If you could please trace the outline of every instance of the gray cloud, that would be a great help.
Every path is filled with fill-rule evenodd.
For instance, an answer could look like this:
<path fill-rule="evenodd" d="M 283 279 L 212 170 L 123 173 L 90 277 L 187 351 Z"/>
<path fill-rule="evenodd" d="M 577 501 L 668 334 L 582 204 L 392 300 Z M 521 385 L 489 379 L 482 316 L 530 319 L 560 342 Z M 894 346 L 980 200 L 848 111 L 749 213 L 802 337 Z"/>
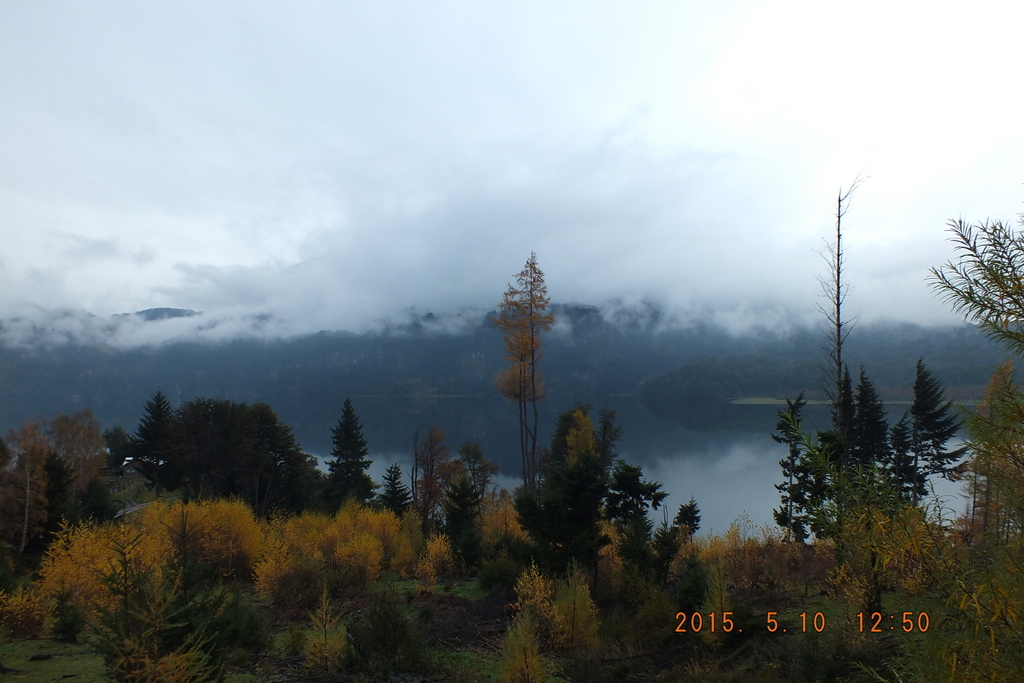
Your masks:
<path fill-rule="evenodd" d="M 298 333 L 327 328 L 368 329 L 410 307 L 454 314 L 464 307 L 490 309 L 531 250 L 536 250 L 555 301 L 657 301 L 679 324 L 699 315 L 736 330 L 813 320 L 820 235 L 830 233 L 833 193 L 862 169 L 871 177 L 858 192 L 847 229 L 850 305 L 868 319 L 953 320 L 925 285 L 927 269 L 951 256 L 942 229 L 949 216 L 1013 215 L 1019 208 L 1024 137 L 1007 117 L 941 113 L 951 158 L 940 160 L 905 123 L 918 114 L 914 100 L 890 120 L 874 112 L 889 67 L 866 59 L 847 92 L 864 125 L 816 119 L 823 109 L 800 99 L 817 65 L 807 65 L 778 91 L 751 81 L 743 60 L 762 59 L 753 74 L 792 56 L 783 45 L 751 56 L 740 49 L 761 9 L 741 3 L 717 11 L 681 9 L 669 3 L 625 11 L 612 7 L 528 5 L 511 10 L 457 2 L 429 7 L 340 6 L 315 2 L 287 8 L 237 2 L 159 7 L 98 2 L 0 8 L 0 224 L 4 247 L 0 317 L 48 317 L 40 312 L 87 309 L 100 316 L 158 306 L 186 307 L 219 322 L 202 334 Z M 826 50 L 822 60 L 846 61 Z M 168 321 L 167 335 L 184 333 Z"/>

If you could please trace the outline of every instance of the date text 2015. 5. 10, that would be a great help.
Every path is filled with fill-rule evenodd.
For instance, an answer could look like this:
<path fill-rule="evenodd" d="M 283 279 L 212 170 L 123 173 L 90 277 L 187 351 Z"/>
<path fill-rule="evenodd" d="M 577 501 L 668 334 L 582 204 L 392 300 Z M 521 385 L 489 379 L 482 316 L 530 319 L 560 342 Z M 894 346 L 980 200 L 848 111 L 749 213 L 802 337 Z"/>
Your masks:
<path fill-rule="evenodd" d="M 927 631 L 930 625 L 930 619 L 927 612 L 912 612 L 908 611 L 896 614 L 868 613 L 857 613 L 856 627 L 860 632 L 877 633 L 900 630 L 907 633 Z M 711 611 L 706 613 L 696 612 L 678 612 L 675 618 L 677 623 L 675 631 L 679 633 L 698 633 L 705 630 L 713 632 L 742 632 L 742 628 L 737 628 L 733 618 L 733 612 L 727 611 L 719 613 Z M 771 633 L 806 632 L 810 630 L 821 632 L 825 630 L 827 621 L 825 615 L 821 612 L 810 613 L 804 612 L 796 616 L 792 623 L 780 621 L 778 612 L 767 612 L 765 616 L 764 630 Z"/>

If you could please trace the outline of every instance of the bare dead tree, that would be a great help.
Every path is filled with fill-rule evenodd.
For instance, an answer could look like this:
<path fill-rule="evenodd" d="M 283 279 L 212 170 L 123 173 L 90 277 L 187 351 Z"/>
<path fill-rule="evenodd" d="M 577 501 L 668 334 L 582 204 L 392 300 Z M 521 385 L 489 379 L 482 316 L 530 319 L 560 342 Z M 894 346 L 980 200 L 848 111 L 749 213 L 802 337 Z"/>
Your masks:
<path fill-rule="evenodd" d="M 850 206 L 851 195 L 863 180 L 858 176 L 845 192 L 840 188 L 836 201 L 835 226 L 835 240 L 826 242 L 821 254 L 827 265 L 827 273 L 817 278 L 821 286 L 821 296 L 826 301 L 816 307 L 826 318 L 825 347 L 827 354 L 825 394 L 833 409 L 833 426 L 842 438 L 846 440 L 850 417 L 844 397 L 844 373 L 843 346 L 858 317 L 847 319 L 843 317 L 843 307 L 850 288 L 844 277 L 845 259 L 842 242 L 842 221 Z"/>

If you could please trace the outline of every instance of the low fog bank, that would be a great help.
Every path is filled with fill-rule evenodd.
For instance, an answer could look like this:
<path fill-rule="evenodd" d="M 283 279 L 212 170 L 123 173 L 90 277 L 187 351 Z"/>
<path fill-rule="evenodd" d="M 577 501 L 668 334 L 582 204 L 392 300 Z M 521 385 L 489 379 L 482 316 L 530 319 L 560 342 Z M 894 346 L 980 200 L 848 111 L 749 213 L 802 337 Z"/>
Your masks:
<path fill-rule="evenodd" d="M 12 348 L 50 348 L 69 344 L 106 347 L 123 350 L 159 346 L 170 343 L 222 343 L 240 339 L 287 340 L 324 332 L 357 335 L 392 335 L 409 334 L 464 335 L 489 326 L 496 311 L 466 306 L 456 310 L 424 310 L 412 307 L 379 316 L 342 319 L 333 327 L 319 327 L 316 318 L 304 319 L 296 312 L 268 312 L 235 308 L 201 311 L 184 308 L 156 308 L 101 317 L 83 309 L 48 309 L 27 305 L 9 311 L 0 321 L 0 345 Z M 736 337 L 781 337 L 820 329 L 821 314 L 780 304 L 695 305 L 677 306 L 647 298 L 615 298 L 596 305 L 588 303 L 557 303 L 552 306 L 556 321 L 551 336 L 569 336 L 580 327 L 605 326 L 629 332 L 668 332 L 704 328 Z M 924 323 L 875 318 L 859 324 L 872 330 L 907 326 L 938 330 L 964 324 L 952 318 Z"/>

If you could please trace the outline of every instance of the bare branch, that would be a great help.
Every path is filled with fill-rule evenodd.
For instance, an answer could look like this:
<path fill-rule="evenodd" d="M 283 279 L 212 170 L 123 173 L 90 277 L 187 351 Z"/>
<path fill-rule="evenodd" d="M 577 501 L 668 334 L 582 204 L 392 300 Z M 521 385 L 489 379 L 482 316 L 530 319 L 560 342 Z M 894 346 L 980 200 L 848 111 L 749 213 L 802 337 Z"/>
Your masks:
<path fill-rule="evenodd" d="M 825 303 L 816 306 L 826 319 L 825 348 L 828 354 L 825 393 L 833 407 L 834 426 L 840 434 L 845 435 L 847 420 L 842 402 L 842 390 L 844 367 L 842 351 L 846 340 L 857 320 L 856 316 L 849 320 L 843 319 L 843 307 L 851 287 L 843 279 L 845 261 L 842 245 L 842 220 L 849 209 L 852 194 L 862 181 L 859 175 L 845 192 L 840 188 L 836 201 L 835 222 L 835 238 L 833 242 L 826 241 L 821 254 L 827 265 L 827 275 L 817 276 Z"/>

